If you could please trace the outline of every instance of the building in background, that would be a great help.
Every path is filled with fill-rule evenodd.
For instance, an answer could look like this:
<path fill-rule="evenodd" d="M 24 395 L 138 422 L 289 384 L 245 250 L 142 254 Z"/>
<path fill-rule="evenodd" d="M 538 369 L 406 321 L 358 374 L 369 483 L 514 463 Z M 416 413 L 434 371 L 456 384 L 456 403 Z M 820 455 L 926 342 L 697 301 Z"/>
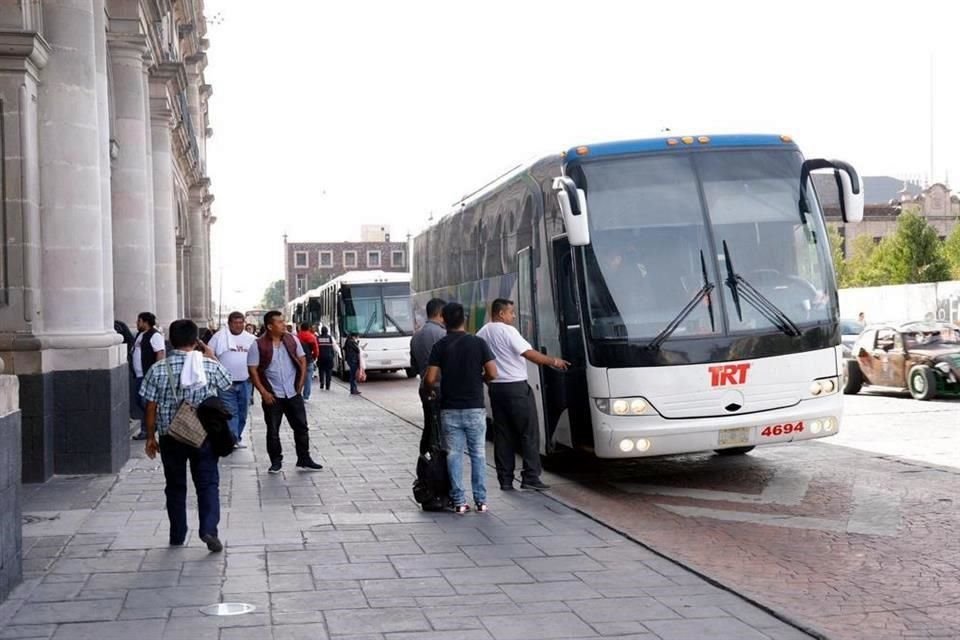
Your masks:
<path fill-rule="evenodd" d="M 405 272 L 409 270 L 407 242 L 390 242 L 389 227 L 378 225 L 364 225 L 361 230 L 362 242 L 290 242 L 284 235 L 285 275 L 285 297 L 288 302 L 310 289 L 349 271 L 377 269 L 394 272 Z"/>
<path fill-rule="evenodd" d="M 37 482 L 56 474 L 116 473 L 130 456 L 126 351 L 113 325 L 116 319 L 133 326 L 139 311 L 153 311 L 162 327 L 185 315 L 204 325 L 211 319 L 210 234 L 212 200 L 206 168 L 206 140 L 210 133 L 207 104 L 212 90 L 205 80 L 208 44 L 202 0 L 22 0 L 0 2 L 0 100 L 2 104 L 3 199 L 5 230 L 0 266 L 0 354 L 21 384 L 23 480 Z"/>
<path fill-rule="evenodd" d="M 828 223 L 836 224 L 844 241 L 844 256 L 850 257 L 854 241 L 857 237 L 865 235 L 871 237 L 874 242 L 879 244 L 883 239 L 895 233 L 900 212 L 911 211 L 923 217 L 936 231 L 941 240 L 945 239 L 958 224 L 960 213 L 960 200 L 945 183 L 936 183 L 923 188 L 916 182 L 903 181 L 890 177 L 874 177 L 868 176 L 863 178 L 865 199 L 864 218 L 862 222 L 849 224 L 843 223 L 839 207 L 838 194 L 832 175 L 817 174 L 815 178 L 817 191 L 824 209 L 825 217 Z"/>

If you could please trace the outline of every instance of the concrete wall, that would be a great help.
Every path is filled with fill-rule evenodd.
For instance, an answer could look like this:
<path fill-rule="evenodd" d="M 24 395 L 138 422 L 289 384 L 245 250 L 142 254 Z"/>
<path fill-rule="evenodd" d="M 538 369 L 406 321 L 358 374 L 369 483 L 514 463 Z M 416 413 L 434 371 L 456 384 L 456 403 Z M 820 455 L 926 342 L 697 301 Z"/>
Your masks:
<path fill-rule="evenodd" d="M 21 443 L 18 380 L 16 376 L 2 375 L 0 379 L 0 602 L 2 602 L 22 578 L 21 480 Z"/>
<path fill-rule="evenodd" d="M 845 318 L 856 318 L 860 312 L 864 312 L 867 323 L 888 322 L 897 323 L 930 319 L 960 323 L 960 280 L 935 283 L 842 289 L 839 291 L 841 316 Z"/>

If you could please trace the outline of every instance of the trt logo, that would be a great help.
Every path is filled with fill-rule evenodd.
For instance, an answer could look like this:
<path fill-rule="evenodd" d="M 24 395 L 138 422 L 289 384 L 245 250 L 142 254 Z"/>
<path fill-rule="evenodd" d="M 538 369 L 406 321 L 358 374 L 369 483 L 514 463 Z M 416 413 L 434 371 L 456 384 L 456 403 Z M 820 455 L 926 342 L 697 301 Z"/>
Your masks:
<path fill-rule="evenodd" d="M 750 367 L 750 363 L 744 363 L 740 364 L 712 366 L 707 369 L 711 375 L 711 386 L 714 387 L 734 385 L 741 385 L 746 383 L 747 373 Z"/>

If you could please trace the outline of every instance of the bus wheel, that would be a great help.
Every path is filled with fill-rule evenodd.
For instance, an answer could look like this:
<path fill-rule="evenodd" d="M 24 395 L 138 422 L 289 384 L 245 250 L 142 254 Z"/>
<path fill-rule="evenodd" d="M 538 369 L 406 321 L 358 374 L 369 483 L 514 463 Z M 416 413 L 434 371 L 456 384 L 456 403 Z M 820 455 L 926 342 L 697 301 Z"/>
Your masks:
<path fill-rule="evenodd" d="M 549 454 L 540 456 L 541 464 L 544 470 L 557 473 L 571 472 L 579 468 L 585 468 L 585 460 L 575 450 L 564 447 L 559 447 Z"/>
<path fill-rule="evenodd" d="M 857 394 L 862 388 L 864 380 L 862 371 L 857 361 L 853 360 L 846 360 L 846 379 L 843 388 L 843 393 L 849 395 Z"/>
<path fill-rule="evenodd" d="M 745 446 L 743 447 L 737 447 L 715 450 L 715 453 L 720 456 L 732 456 L 745 454 L 753 450 L 756 446 Z"/>
<path fill-rule="evenodd" d="M 417 374 L 416 370 L 414 368 L 410 367 L 405 369 L 406 377 L 409 379 L 415 378 Z"/>

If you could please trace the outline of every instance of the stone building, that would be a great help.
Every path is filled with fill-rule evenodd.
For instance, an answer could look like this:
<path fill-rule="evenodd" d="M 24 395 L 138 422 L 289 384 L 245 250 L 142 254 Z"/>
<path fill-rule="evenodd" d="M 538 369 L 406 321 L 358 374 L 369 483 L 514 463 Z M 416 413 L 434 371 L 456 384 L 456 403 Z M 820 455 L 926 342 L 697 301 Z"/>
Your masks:
<path fill-rule="evenodd" d="M 207 46 L 203 0 L 0 0 L 0 83 L 3 210 L 4 243 L 0 249 L 0 356 L 19 378 L 24 481 L 42 481 L 57 474 L 117 472 L 129 456 L 127 354 L 113 325 L 116 318 L 132 325 L 140 311 L 154 311 L 162 327 L 183 315 L 205 324 L 211 316 L 209 245 L 212 197 L 206 172 L 207 102 L 212 90 L 204 78 Z"/>
<path fill-rule="evenodd" d="M 308 291 L 311 274 L 319 274 L 325 282 L 349 271 L 374 269 L 392 272 L 405 272 L 409 270 L 407 242 L 391 242 L 389 230 L 378 225 L 374 228 L 363 228 L 363 237 L 374 238 L 370 241 L 315 243 L 289 242 L 284 235 L 285 254 L 285 300 L 289 301 Z"/>
<path fill-rule="evenodd" d="M 960 197 L 953 195 L 949 187 L 941 182 L 922 188 L 915 183 L 899 182 L 902 186 L 896 193 L 890 187 L 890 182 L 897 182 L 894 178 L 878 177 L 864 177 L 865 208 L 863 222 L 851 224 L 843 223 L 838 203 L 836 186 L 832 185 L 832 176 L 816 176 L 817 190 L 823 205 L 826 220 L 837 225 L 844 240 L 844 255 L 849 258 L 856 237 L 867 235 L 877 244 L 895 232 L 900 212 L 911 211 L 920 215 L 936 230 L 941 240 L 945 239 L 960 222 Z"/>

